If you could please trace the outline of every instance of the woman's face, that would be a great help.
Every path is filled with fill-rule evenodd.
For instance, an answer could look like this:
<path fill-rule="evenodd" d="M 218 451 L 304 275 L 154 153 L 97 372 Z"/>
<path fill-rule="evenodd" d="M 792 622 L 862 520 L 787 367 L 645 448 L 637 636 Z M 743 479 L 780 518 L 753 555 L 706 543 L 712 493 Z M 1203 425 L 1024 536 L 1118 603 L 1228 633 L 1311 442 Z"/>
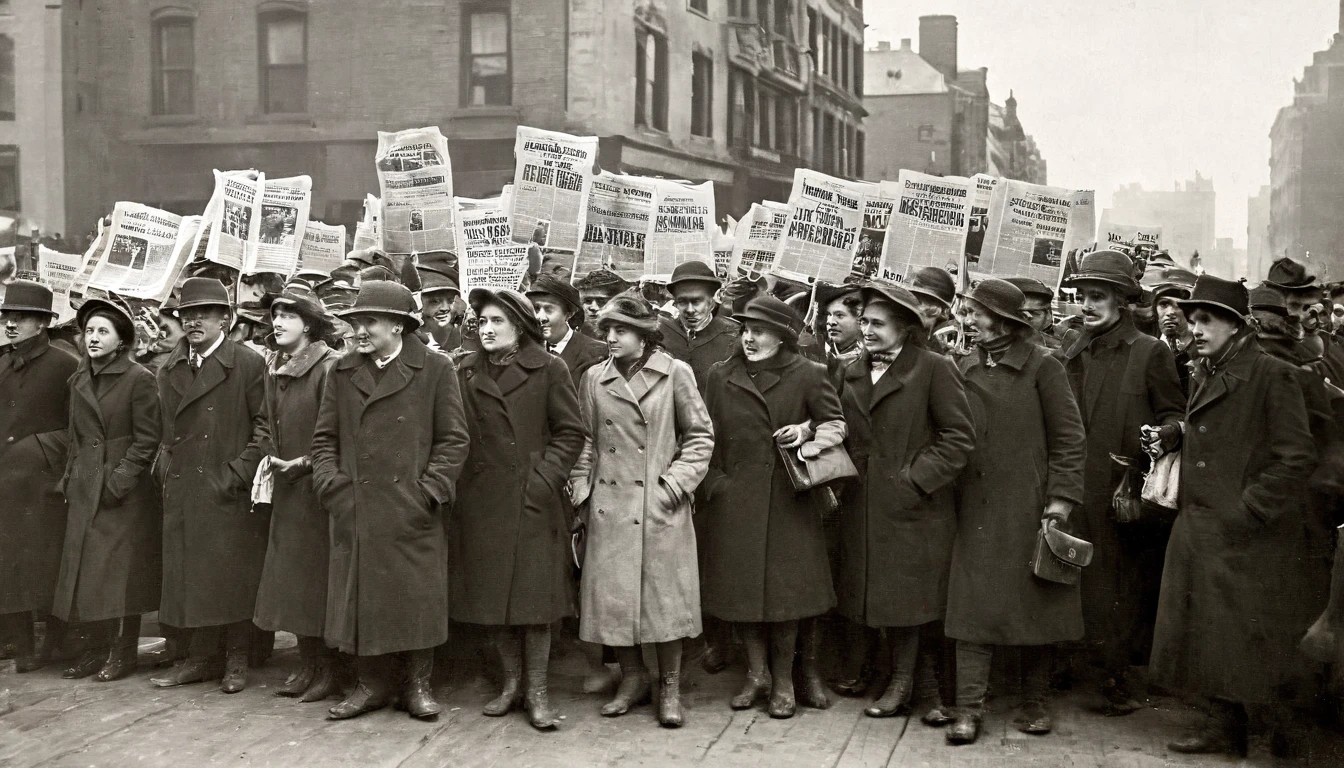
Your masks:
<path fill-rule="evenodd" d="M 982 343 L 995 341 L 1007 335 L 1009 331 L 1007 322 L 988 310 L 985 306 L 974 300 L 966 299 L 967 312 L 966 317 L 969 331 L 977 335 L 977 340 Z"/>
<path fill-rule="evenodd" d="M 278 306 L 272 313 L 272 326 L 276 345 L 282 349 L 289 350 L 300 344 L 309 330 L 301 316 L 286 307 Z"/>
<path fill-rule="evenodd" d="M 832 343 L 838 348 L 847 348 L 858 340 L 860 336 L 859 320 L 850 307 L 846 305 L 843 299 L 837 299 L 829 304 L 826 309 L 825 327 L 828 339 Z"/>
<path fill-rule="evenodd" d="M 864 309 L 859 321 L 864 347 L 869 354 L 890 352 L 903 345 L 911 329 L 909 322 L 888 302 L 880 301 L 870 301 Z"/>
<path fill-rule="evenodd" d="M 606 338 L 611 357 L 617 360 L 636 360 L 644 353 L 645 343 L 640 336 L 627 326 L 617 323 L 613 323 L 608 326 Z"/>
<path fill-rule="evenodd" d="M 783 338 L 777 330 L 767 324 L 753 320 L 745 320 L 740 334 L 740 338 L 744 353 L 749 361 L 756 362 L 770 359 L 778 352 L 783 343 Z"/>
<path fill-rule="evenodd" d="M 123 342 L 110 319 L 100 315 L 95 315 L 86 322 L 83 338 L 86 350 L 91 360 L 103 361 L 115 355 L 121 348 Z"/>
<path fill-rule="evenodd" d="M 519 341 L 518 331 L 512 322 L 500 307 L 490 304 L 483 307 L 478 316 L 478 335 L 483 349 L 487 352 L 507 351 L 516 347 Z"/>

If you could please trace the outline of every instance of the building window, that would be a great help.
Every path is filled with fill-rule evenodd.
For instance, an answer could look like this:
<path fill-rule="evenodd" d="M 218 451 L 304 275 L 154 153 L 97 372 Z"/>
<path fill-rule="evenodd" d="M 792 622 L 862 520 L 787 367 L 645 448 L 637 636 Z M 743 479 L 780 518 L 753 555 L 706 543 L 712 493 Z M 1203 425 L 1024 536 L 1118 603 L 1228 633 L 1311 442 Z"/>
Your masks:
<path fill-rule="evenodd" d="M 21 211 L 19 176 L 19 146 L 0 146 L 0 210 L 13 211 Z"/>
<path fill-rule="evenodd" d="M 750 19 L 752 16 L 751 0 L 727 0 L 727 14 L 729 18 L 736 19 Z"/>
<path fill-rule="evenodd" d="M 260 97 L 263 113 L 304 113 L 307 109 L 307 15 L 301 11 L 286 9 L 262 13 L 259 17 Z"/>
<path fill-rule="evenodd" d="M 692 56 L 692 92 L 691 133 L 697 136 L 712 137 L 713 71 L 713 63 L 711 57 L 695 52 Z"/>
<path fill-rule="evenodd" d="M 918 127 L 918 140 L 922 142 L 930 142 L 934 141 L 935 135 L 935 126 L 932 124 L 923 124 Z"/>
<path fill-rule="evenodd" d="M 861 41 L 855 41 L 852 47 L 853 87 L 853 93 L 862 99 L 863 93 L 863 74 L 864 70 L 863 57 L 863 47 Z"/>
<path fill-rule="evenodd" d="M 837 147 L 836 132 L 836 120 L 831 114 L 823 114 L 823 129 L 824 133 L 822 167 L 823 172 L 834 175 L 836 174 Z"/>
<path fill-rule="evenodd" d="M 708 16 L 708 0 L 689 0 L 688 5 L 689 9 L 703 15 Z"/>
<path fill-rule="evenodd" d="M 661 131 L 667 131 L 668 96 L 667 53 L 666 40 L 662 35 L 647 29 L 639 29 L 636 34 L 636 65 L 635 124 Z"/>
<path fill-rule="evenodd" d="M 194 20 L 186 17 L 166 17 L 154 21 L 152 31 L 153 115 L 188 115 L 194 113 Z"/>
<path fill-rule="evenodd" d="M 13 38 L 7 35 L 0 35 L 0 121 L 12 121 L 16 119 L 15 77 L 15 55 Z"/>
<path fill-rule="evenodd" d="M 510 15 L 506 9 L 497 9 L 465 11 L 463 27 L 463 44 L 464 60 L 462 69 L 465 78 L 461 103 L 465 106 L 511 105 Z"/>
<path fill-rule="evenodd" d="M 829 41 L 831 33 L 831 25 L 828 19 L 821 18 L 818 28 L 818 33 L 812 44 L 817 55 L 817 74 L 829 77 L 831 73 L 831 64 L 829 52 L 830 46 Z"/>
<path fill-rule="evenodd" d="M 730 145 L 744 147 L 752 143 L 754 127 L 756 100 L 754 78 L 744 70 L 733 68 L 729 74 L 729 101 L 728 128 Z"/>
<path fill-rule="evenodd" d="M 855 154 L 856 158 L 855 165 L 855 177 L 863 178 L 864 173 L 865 135 L 864 130 L 858 130 L 856 134 Z"/>

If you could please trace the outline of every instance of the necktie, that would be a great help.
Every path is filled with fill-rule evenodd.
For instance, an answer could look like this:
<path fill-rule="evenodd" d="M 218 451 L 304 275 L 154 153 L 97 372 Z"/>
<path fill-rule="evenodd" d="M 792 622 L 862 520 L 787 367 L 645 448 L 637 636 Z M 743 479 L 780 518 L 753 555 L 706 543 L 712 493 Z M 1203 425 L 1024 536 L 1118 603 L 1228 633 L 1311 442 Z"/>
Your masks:
<path fill-rule="evenodd" d="M 557 354 L 557 349 L 558 345 L 554 343 L 547 343 L 547 347 L 549 352 L 553 354 Z"/>
<path fill-rule="evenodd" d="M 192 353 L 189 358 L 189 366 L 193 374 L 199 373 L 202 363 L 202 357 L 196 353 Z"/>

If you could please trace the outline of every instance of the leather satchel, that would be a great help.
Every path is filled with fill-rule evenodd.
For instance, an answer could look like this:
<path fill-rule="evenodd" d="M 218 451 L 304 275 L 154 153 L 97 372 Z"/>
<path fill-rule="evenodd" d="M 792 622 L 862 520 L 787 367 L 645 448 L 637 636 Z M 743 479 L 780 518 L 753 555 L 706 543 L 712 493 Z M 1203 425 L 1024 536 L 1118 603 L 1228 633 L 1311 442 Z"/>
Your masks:
<path fill-rule="evenodd" d="M 776 443 L 776 447 L 782 458 L 782 462 L 796 493 L 806 491 L 835 482 L 858 477 L 858 471 L 842 445 L 838 445 L 822 449 L 818 456 L 812 459 L 802 459 L 797 449 L 785 448 Z"/>
<path fill-rule="evenodd" d="M 1083 568 L 1089 564 L 1093 555 L 1093 544 L 1063 532 L 1043 521 L 1038 536 L 1032 559 L 1032 573 L 1039 578 L 1056 583 L 1072 585 L 1079 582 Z"/>

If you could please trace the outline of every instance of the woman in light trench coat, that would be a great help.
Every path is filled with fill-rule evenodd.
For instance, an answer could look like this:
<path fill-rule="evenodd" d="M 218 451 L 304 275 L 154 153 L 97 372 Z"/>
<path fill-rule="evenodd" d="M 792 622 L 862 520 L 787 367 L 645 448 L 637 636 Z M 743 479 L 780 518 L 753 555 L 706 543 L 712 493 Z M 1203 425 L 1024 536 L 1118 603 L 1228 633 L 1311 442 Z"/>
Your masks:
<path fill-rule="evenodd" d="M 599 326 L 611 349 L 611 359 L 587 370 L 579 389 L 580 411 L 590 434 L 570 479 L 571 498 L 586 531 L 586 555 L 581 578 L 581 639 L 615 648 L 624 676 L 614 699 L 601 709 L 604 716 L 618 716 L 650 695 L 650 683 L 639 645 L 656 643 L 660 676 L 659 721 L 668 728 L 682 725 L 679 679 L 682 640 L 701 634 L 699 578 L 695 534 L 691 518 L 693 493 L 706 474 L 713 449 L 713 428 L 689 366 L 670 357 L 659 345 L 658 315 L 643 299 L 620 295 L 599 313 Z"/>

